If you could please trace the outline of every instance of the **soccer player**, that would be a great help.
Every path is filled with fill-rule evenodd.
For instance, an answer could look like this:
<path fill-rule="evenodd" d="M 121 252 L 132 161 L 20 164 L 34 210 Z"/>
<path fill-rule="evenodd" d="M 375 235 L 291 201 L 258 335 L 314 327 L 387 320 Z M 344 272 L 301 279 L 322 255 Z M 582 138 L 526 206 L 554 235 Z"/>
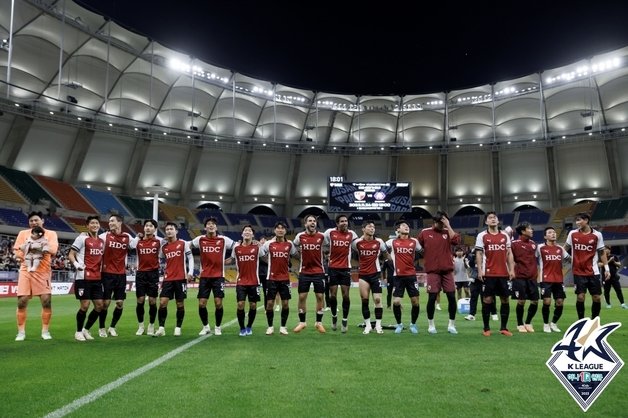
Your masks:
<path fill-rule="evenodd" d="M 605 251 L 610 272 L 610 278 L 603 283 L 604 295 L 607 309 L 612 307 L 610 300 L 610 293 L 611 287 L 614 289 L 617 297 L 622 309 L 628 309 L 628 305 L 624 302 L 624 298 L 619 277 L 618 271 L 621 267 L 621 263 L 615 255 L 612 255 L 610 246 L 606 244 Z"/>
<path fill-rule="evenodd" d="M 159 251 L 163 243 L 163 239 L 157 236 L 156 233 L 158 226 L 158 221 L 151 219 L 144 220 L 144 234 L 140 237 L 139 235 L 130 241 L 129 248 L 137 250 L 137 267 L 135 284 L 137 301 L 136 312 L 138 323 L 138 328 L 136 335 L 141 336 L 144 332 L 145 299 L 148 295 L 149 311 L 149 323 L 146 334 L 150 336 L 154 335 L 154 325 L 157 314 L 157 301 L 159 286 Z"/>
<path fill-rule="evenodd" d="M 460 236 L 451 227 L 447 213 L 439 211 L 433 216 L 433 227 L 422 229 L 418 236 L 418 241 L 424 252 L 424 268 L 427 274 L 426 282 L 428 295 L 427 312 L 429 334 L 436 334 L 437 332 L 434 322 L 435 307 L 438 293 L 442 290 L 448 298 L 448 311 L 449 317 L 448 332 L 452 334 L 458 334 L 455 326 L 456 304 L 454 275 L 453 277 L 454 264 L 451 252 L 452 246 L 460 244 Z"/>
<path fill-rule="evenodd" d="M 255 231 L 251 225 L 245 225 L 242 229 L 242 240 L 235 244 L 230 258 L 234 260 L 236 265 L 237 273 L 236 298 L 237 302 L 237 318 L 240 328 L 239 336 L 252 336 L 252 327 L 256 317 L 257 302 L 260 301 L 260 282 L 258 274 L 260 248 L 257 242 L 253 241 Z M 249 303 L 248 321 L 245 328 L 245 313 L 244 308 L 247 298 Z"/>
<path fill-rule="evenodd" d="M 132 238 L 128 233 L 122 231 L 123 216 L 114 214 L 109 217 L 109 231 L 100 234 L 100 238 L 104 241 L 105 247 L 103 259 L 102 278 L 104 293 L 104 307 L 101 313 L 99 322 L 100 326 L 99 332 L 99 336 L 103 338 L 107 338 L 107 331 L 112 338 L 118 336 L 116 326 L 123 312 L 123 304 L 126 297 L 126 269 L 128 246 Z M 116 302 L 110 326 L 106 331 L 105 326 L 108 308 L 112 299 L 112 295 Z"/>
<path fill-rule="evenodd" d="M 562 314 L 564 300 L 566 296 L 563 284 L 563 274 L 562 269 L 564 261 L 569 260 L 570 256 L 565 249 L 556 243 L 557 236 L 554 227 L 545 227 L 544 234 L 545 243 L 537 246 L 537 258 L 539 261 L 539 279 L 541 291 L 541 296 L 543 300 L 542 313 L 544 323 L 543 330 L 545 333 L 558 332 L 562 332 L 556 325 Z M 550 307 L 552 296 L 555 301 L 553 317 L 551 322 L 549 321 Z"/>
<path fill-rule="evenodd" d="M 191 242 L 191 247 L 199 249 L 200 253 L 201 272 L 198 293 L 199 306 L 198 311 L 203 326 L 198 335 L 205 335 L 211 332 L 208 319 L 207 303 L 212 291 L 214 295 L 215 315 L 215 323 L 214 334 L 219 336 L 222 334 L 221 329 L 221 325 L 224 311 L 223 307 L 225 276 L 225 260 L 227 252 L 232 250 L 234 245 L 234 241 L 228 237 L 218 234 L 217 227 L 217 219 L 213 217 L 209 217 L 204 220 L 205 231 L 206 235 L 197 237 Z"/>
<path fill-rule="evenodd" d="M 507 326 L 510 311 L 509 298 L 511 288 L 510 281 L 515 275 L 509 268 L 512 259 L 511 244 L 509 235 L 499 229 L 499 220 L 497 215 L 493 210 L 485 214 L 484 223 L 488 228 L 478 234 L 475 245 L 476 253 L 476 263 L 478 270 L 478 280 L 484 283 L 484 291 L 482 309 L 482 315 L 484 327 L 483 336 L 491 336 L 489 321 L 490 317 L 490 307 L 494 300 L 495 296 L 499 296 L 501 301 L 500 310 L 500 334 L 507 336 L 513 336 Z"/>
<path fill-rule="evenodd" d="M 274 309 L 275 299 L 277 295 L 281 298 L 281 325 L 279 331 L 280 335 L 289 335 L 286 326 L 289 313 L 289 301 L 291 298 L 291 289 L 289 268 L 290 258 L 297 254 L 297 250 L 292 242 L 286 240 L 287 226 L 283 221 L 278 221 L 274 227 L 275 235 L 273 239 L 265 242 L 261 248 L 260 255 L 267 257 L 268 267 L 267 300 L 266 305 L 266 314 L 268 327 L 265 335 L 272 335 L 274 332 L 273 321 L 274 323 Z"/>
<path fill-rule="evenodd" d="M 322 323 L 323 313 L 323 308 L 324 278 L 325 274 L 323 266 L 323 246 L 329 244 L 323 233 L 317 231 L 317 218 L 313 215 L 306 215 L 304 219 L 304 226 L 305 230 L 297 234 L 293 242 L 300 252 L 301 258 L 301 263 L 299 272 L 298 287 L 299 296 L 298 307 L 299 324 L 294 329 L 295 334 L 301 332 L 306 326 L 306 306 L 307 298 L 311 285 L 313 285 L 316 298 L 316 318 L 315 327 L 319 333 L 325 333 L 326 331 Z"/>
<path fill-rule="evenodd" d="M 49 330 L 49 326 L 52 314 L 51 301 L 51 278 L 52 274 L 51 263 L 51 257 L 56 254 L 58 247 L 58 241 L 56 232 L 44 228 L 44 237 L 48 242 L 49 252 L 45 253 L 37 271 L 28 271 L 23 252 L 20 248 L 31 235 L 31 230 L 36 227 L 43 227 L 44 223 L 42 212 L 31 212 L 28 216 L 29 229 L 20 231 L 14 243 L 14 253 L 17 261 L 21 264 L 18 277 L 17 308 L 16 314 L 18 331 L 15 341 L 24 341 L 26 336 L 25 329 L 28 303 L 32 296 L 39 296 L 42 308 L 41 315 L 42 324 L 41 333 L 41 338 L 48 341 L 52 338 Z"/>
<path fill-rule="evenodd" d="M 161 248 L 161 253 L 165 259 L 164 277 L 160 297 L 160 305 L 158 311 L 158 318 L 159 326 L 158 330 L 154 332 L 154 337 L 165 336 L 165 323 L 167 316 L 167 307 L 170 300 L 175 298 L 176 304 L 176 323 L 173 336 L 181 336 L 181 328 L 185 314 L 185 310 L 184 301 L 187 296 L 187 281 L 192 280 L 194 267 L 194 259 L 188 242 L 177 238 L 178 228 L 176 224 L 171 222 L 167 222 L 165 228 L 166 241 Z M 186 260 L 187 262 L 187 274 L 186 271 Z"/>
<path fill-rule="evenodd" d="M 467 264 L 469 265 L 470 273 L 470 290 L 471 294 L 470 299 L 470 313 L 464 318 L 467 320 L 472 321 L 476 320 L 475 316 L 477 311 L 477 306 L 478 298 L 483 304 L 483 283 L 477 279 L 478 275 L 476 260 L 476 250 L 474 247 L 467 256 Z M 496 303 L 494 300 L 490 307 L 491 319 L 497 321 L 498 319 L 496 308 Z"/>
<path fill-rule="evenodd" d="M 76 325 L 75 340 L 80 341 L 93 340 L 89 330 L 99 317 L 104 305 L 103 298 L 103 290 L 101 278 L 101 272 L 104 249 L 104 243 L 99 237 L 100 222 L 98 216 L 87 216 L 86 221 L 88 233 L 79 235 L 71 246 L 68 257 L 70 261 L 76 269 L 74 286 L 75 298 L 81 302 L 76 315 Z M 85 322 L 91 299 L 93 308 Z"/>
<path fill-rule="evenodd" d="M 406 220 L 398 220 L 395 225 L 397 236 L 395 239 L 389 239 L 386 243 L 387 250 L 393 262 L 394 270 L 393 311 L 397 324 L 396 328 L 394 332 L 398 334 L 402 332 L 403 328 L 401 306 L 401 298 L 404 296 L 406 289 L 411 301 L 411 320 L 409 328 L 411 333 L 418 334 L 418 329 L 416 323 L 420 312 L 419 299 L 419 291 L 414 261 L 416 253 L 420 252 L 423 249 L 417 239 L 410 237 L 410 227 Z"/>
<path fill-rule="evenodd" d="M 519 333 L 533 333 L 534 329 L 531 323 L 537 311 L 538 307 L 539 291 L 537 283 L 538 276 L 537 251 L 537 246 L 533 239 L 533 230 L 532 225 L 528 222 L 520 222 L 515 229 L 519 238 L 511 243 L 512 258 L 510 270 L 514 272 L 514 278 L 511 283 L 512 287 L 512 297 L 517 299 L 516 309 L 517 329 Z M 526 299 L 530 301 L 526 318 L 525 323 L 523 318 Z"/>
<path fill-rule="evenodd" d="M 386 245 L 382 239 L 374 237 L 375 231 L 375 225 L 373 221 L 366 221 L 362 227 L 363 235 L 352 243 L 352 249 L 357 253 L 359 261 L 358 275 L 359 277 L 359 287 L 362 304 L 362 312 L 365 326 L 363 332 L 365 335 L 370 333 L 372 328 L 369 305 L 369 292 L 372 293 L 373 299 L 375 306 L 375 329 L 377 334 L 383 334 L 381 323 L 383 312 L 382 297 L 381 274 L 381 268 L 379 260 L 380 255 L 388 256 Z"/>
<path fill-rule="evenodd" d="M 587 289 L 592 296 L 591 318 L 598 317 L 601 309 L 601 295 L 602 291 L 598 263 L 598 257 L 604 270 L 604 280 L 609 280 L 610 274 L 602 234 L 589 226 L 590 216 L 586 213 L 578 213 L 575 217 L 577 228 L 569 232 L 565 245 L 565 250 L 571 254 L 572 262 L 572 271 L 574 279 L 575 291 L 577 296 L 576 307 L 578 318 L 583 319 L 585 315 L 585 298 Z"/>
<path fill-rule="evenodd" d="M 340 284 L 342 295 L 342 318 L 341 333 L 347 333 L 348 316 L 350 308 L 351 266 L 351 243 L 358 238 L 356 233 L 348 229 L 348 216 L 339 214 L 336 218 L 336 228 L 331 228 L 325 231 L 324 235 L 329 244 L 329 279 L 330 305 L 332 317 L 332 330 L 337 330 L 337 306 L 338 308 L 337 295 L 338 287 Z"/>

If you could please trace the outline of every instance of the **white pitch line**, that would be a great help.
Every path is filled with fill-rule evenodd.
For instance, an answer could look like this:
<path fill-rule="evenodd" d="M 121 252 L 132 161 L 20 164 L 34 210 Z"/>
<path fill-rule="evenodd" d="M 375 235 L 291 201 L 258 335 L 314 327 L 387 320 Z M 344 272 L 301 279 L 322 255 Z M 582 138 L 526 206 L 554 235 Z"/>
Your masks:
<path fill-rule="evenodd" d="M 169 352 L 155 360 L 123 376 L 112 382 L 105 385 L 82 397 L 77 399 L 70 403 L 48 414 L 43 418 L 54 418 L 63 417 L 88 404 L 98 399 L 108 393 L 118 388 L 133 379 L 157 367 L 172 358 L 211 336 L 212 335 L 203 335 Z M 238 321 L 234 319 L 223 325 L 223 327 L 228 327 Z"/>

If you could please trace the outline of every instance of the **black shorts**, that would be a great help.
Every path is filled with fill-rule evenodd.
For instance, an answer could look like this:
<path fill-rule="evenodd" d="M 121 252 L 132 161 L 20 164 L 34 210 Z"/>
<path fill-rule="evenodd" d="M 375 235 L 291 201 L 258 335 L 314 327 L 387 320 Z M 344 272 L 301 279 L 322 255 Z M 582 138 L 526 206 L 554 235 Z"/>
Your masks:
<path fill-rule="evenodd" d="M 341 269 L 329 268 L 329 286 L 336 286 L 340 285 L 343 286 L 351 286 L 351 269 Z"/>
<path fill-rule="evenodd" d="M 382 292 L 381 277 L 381 273 L 375 273 L 375 274 L 363 276 L 359 276 L 359 280 L 363 281 L 369 284 L 371 292 L 371 293 L 376 294 L 381 294 Z"/>
<path fill-rule="evenodd" d="M 576 294 L 586 293 L 587 289 L 592 296 L 603 294 L 602 293 L 602 287 L 601 282 L 600 275 L 586 276 L 580 276 L 574 275 L 574 285 Z"/>
<path fill-rule="evenodd" d="M 104 300 L 122 300 L 126 299 L 126 274 L 115 274 L 102 272 L 102 279 Z"/>
<path fill-rule="evenodd" d="M 77 300 L 103 300 L 103 289 L 101 280 L 76 280 L 74 284 L 74 290 L 75 296 Z"/>
<path fill-rule="evenodd" d="M 455 282 L 456 289 L 469 288 L 470 282 L 468 281 L 457 281 L 459 282 Z"/>
<path fill-rule="evenodd" d="M 541 291 L 541 297 L 544 299 L 552 297 L 556 300 L 557 299 L 565 299 L 566 297 L 564 286 L 562 283 L 551 283 L 543 282 L 539 284 Z"/>
<path fill-rule="evenodd" d="M 214 294 L 214 298 L 218 298 L 223 299 L 225 294 L 224 293 L 225 280 L 223 277 L 217 278 L 202 278 L 201 276 L 198 291 L 197 299 L 209 299 L 212 290 Z"/>
<path fill-rule="evenodd" d="M 256 302 L 260 301 L 260 289 L 258 285 L 236 285 L 236 299 L 238 302 L 242 301 L 246 301 L 247 297 L 249 302 Z"/>
<path fill-rule="evenodd" d="M 496 296 L 505 297 L 509 297 L 511 292 L 511 282 L 508 278 L 492 277 L 484 277 L 484 284 L 482 289 L 482 293 L 484 297 L 492 297 Z"/>
<path fill-rule="evenodd" d="M 161 291 L 160 298 L 165 298 L 179 300 L 183 300 L 187 298 L 187 282 L 183 279 L 184 280 L 168 281 L 163 281 Z"/>
<path fill-rule="evenodd" d="M 314 293 L 318 293 L 322 294 L 325 290 L 325 279 L 324 275 L 317 275 L 299 274 L 298 285 L 298 293 L 308 293 L 312 283 L 314 286 Z"/>
<path fill-rule="evenodd" d="M 291 284 L 289 280 L 280 281 L 276 280 L 269 280 L 267 284 L 267 300 L 274 300 L 278 292 L 280 296 L 281 300 L 291 300 Z"/>
<path fill-rule="evenodd" d="M 158 296 L 159 284 L 159 270 L 154 270 L 152 271 L 137 271 L 135 279 L 136 281 L 136 295 L 139 299 L 139 297 L 147 296 L 155 298 Z"/>
<path fill-rule="evenodd" d="M 394 276 L 393 283 L 393 296 L 400 298 L 404 296 L 406 289 L 409 297 L 415 297 L 419 296 L 419 289 L 417 280 L 415 276 Z"/>
<path fill-rule="evenodd" d="M 511 295 L 513 299 L 520 300 L 530 300 L 535 301 L 539 299 L 539 291 L 537 283 L 535 280 L 525 279 L 514 279 L 511 283 Z"/>

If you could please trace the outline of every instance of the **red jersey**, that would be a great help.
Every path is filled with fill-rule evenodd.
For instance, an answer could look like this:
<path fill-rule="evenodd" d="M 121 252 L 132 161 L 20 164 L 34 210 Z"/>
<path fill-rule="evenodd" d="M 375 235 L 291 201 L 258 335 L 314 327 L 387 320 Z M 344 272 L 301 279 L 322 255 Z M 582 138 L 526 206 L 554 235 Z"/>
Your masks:
<path fill-rule="evenodd" d="M 452 239 L 446 230 L 438 231 L 432 227 L 423 229 L 418 236 L 418 240 L 423 249 L 424 257 L 424 268 L 427 273 L 446 273 L 454 270 L 454 265 L 452 255 L 452 246 L 460 244 L 460 235 L 456 233 Z"/>
<path fill-rule="evenodd" d="M 289 265 L 291 256 L 297 255 L 297 249 L 291 241 L 279 242 L 272 240 L 270 241 L 266 241 L 260 251 L 260 256 L 268 256 L 268 280 L 283 281 L 289 280 Z"/>
<path fill-rule="evenodd" d="M 260 283 L 258 273 L 260 247 L 255 244 L 250 244 L 246 245 L 240 242 L 236 243 L 232 251 L 231 257 L 235 260 L 237 272 L 237 285 L 257 286 Z"/>
<path fill-rule="evenodd" d="M 511 249 L 515 265 L 514 270 L 516 279 L 527 279 L 536 281 L 538 276 L 538 265 L 536 255 L 537 246 L 535 242 L 527 238 L 521 237 L 520 239 L 514 240 L 511 244 Z"/>
<path fill-rule="evenodd" d="M 574 275 L 583 276 L 591 276 L 600 274 L 598 263 L 598 252 L 604 248 L 604 243 L 601 233 L 592 229 L 590 233 L 583 233 L 576 229 L 569 232 L 566 242 L 571 248 L 572 266 L 572 271 Z"/>
<path fill-rule="evenodd" d="M 495 234 L 491 234 L 486 229 L 478 234 L 476 241 L 475 248 L 482 251 L 483 257 L 483 276 L 488 277 L 496 277 L 505 278 L 509 276 L 508 271 L 508 250 L 511 246 L 510 239 L 507 233 L 499 231 Z"/>
<path fill-rule="evenodd" d="M 295 246 L 301 250 L 301 263 L 299 272 L 304 274 L 317 275 L 324 275 L 323 260 L 323 245 L 328 244 L 328 242 L 324 234 L 318 231 L 311 235 L 304 231 L 297 234 L 293 242 Z"/>
<path fill-rule="evenodd" d="M 386 242 L 386 246 L 388 251 L 391 255 L 395 272 L 395 276 L 416 276 L 416 269 L 414 263 L 415 257 L 415 253 L 419 252 L 423 249 L 416 238 L 409 238 L 405 239 L 399 238 L 391 239 Z"/>
<path fill-rule="evenodd" d="M 137 249 L 137 258 L 138 266 L 137 271 L 144 272 L 159 270 L 159 250 L 163 243 L 163 239 L 155 236 L 151 238 L 144 237 L 143 239 L 135 238 L 129 243 L 129 249 Z"/>
<path fill-rule="evenodd" d="M 191 242 L 191 246 L 195 248 L 199 248 L 200 254 L 201 271 L 200 278 L 223 278 L 225 275 L 225 267 L 224 262 L 227 251 L 231 251 L 234 245 L 234 241 L 228 237 L 220 235 L 213 237 L 204 236 L 197 237 Z"/>
<path fill-rule="evenodd" d="M 359 238 L 353 241 L 352 247 L 357 253 L 359 261 L 358 276 L 371 276 L 381 272 L 381 267 L 379 259 L 380 254 L 387 252 L 386 245 L 383 240 L 379 238 L 375 238 L 371 240 L 367 240 L 363 238 Z"/>
<path fill-rule="evenodd" d="M 559 245 L 554 245 L 540 244 L 537 248 L 537 256 L 539 260 L 540 268 L 540 275 L 542 282 L 551 283 L 563 283 L 563 261 L 569 259 L 569 254 Z"/>
<path fill-rule="evenodd" d="M 164 281 L 177 281 L 186 279 L 186 258 L 187 260 L 187 274 L 192 275 L 193 271 L 194 261 L 190 247 L 188 242 L 178 239 L 172 242 L 165 241 L 164 245 L 161 248 L 161 252 L 166 261 L 165 262 Z"/>
<path fill-rule="evenodd" d="M 111 274 L 126 274 L 126 266 L 128 249 L 129 243 L 132 238 L 129 234 L 124 232 L 119 234 L 114 234 L 110 232 L 106 232 L 99 235 L 99 238 L 104 241 L 105 245 L 103 260 L 102 271 Z"/>
<path fill-rule="evenodd" d="M 340 269 L 351 269 L 351 250 L 352 248 L 351 243 L 358 238 L 357 234 L 353 231 L 349 230 L 346 232 L 341 232 L 336 228 L 332 228 L 325 231 L 324 235 L 329 243 L 329 268 Z"/>
<path fill-rule="evenodd" d="M 76 270 L 75 280 L 90 280 L 97 281 L 101 279 L 101 272 L 104 249 L 104 243 L 100 238 L 82 234 L 76 238 L 71 247 L 76 253 L 76 261 L 84 266 L 84 270 Z"/>

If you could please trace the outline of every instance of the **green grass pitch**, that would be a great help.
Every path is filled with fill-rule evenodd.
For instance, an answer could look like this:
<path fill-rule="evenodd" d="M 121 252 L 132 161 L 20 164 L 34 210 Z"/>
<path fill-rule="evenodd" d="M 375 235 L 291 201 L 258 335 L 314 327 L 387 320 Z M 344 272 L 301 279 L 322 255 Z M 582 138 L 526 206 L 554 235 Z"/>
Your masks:
<path fill-rule="evenodd" d="M 266 318 L 263 310 L 259 309 L 252 337 L 239 337 L 235 314 L 235 292 L 227 289 L 222 336 L 199 339 L 200 323 L 195 292 L 191 291 L 186 303 L 186 315 L 181 338 L 172 336 L 175 318 L 174 302 L 170 303 L 166 338 L 136 337 L 135 296 L 129 292 L 122 318 L 117 328 L 121 336 L 82 343 L 74 341 L 75 315 L 78 305 L 72 296 L 53 296 L 52 341 L 39 339 L 40 307 L 38 299 L 33 299 L 29 306 L 26 342 L 15 342 L 15 298 L 0 299 L 0 417 L 44 416 L 123 378 L 124 383 L 86 403 L 68 415 L 79 417 L 166 417 L 216 416 L 221 417 L 488 417 L 571 417 L 584 415 L 578 406 L 545 365 L 552 347 L 563 334 L 543 334 L 540 308 L 534 320 L 536 334 L 482 337 L 482 320 L 470 322 L 457 315 L 458 336 L 446 333 L 447 318 L 445 297 L 442 311 L 436 311 L 437 335 L 427 335 L 426 296 L 421 293 L 420 335 L 411 335 L 407 330 L 398 336 L 388 329 L 384 335 L 363 335 L 357 324 L 362 320 L 357 289 L 353 289 L 349 333 L 331 332 L 331 314 L 325 311 L 326 335 L 319 335 L 314 328 L 313 294 L 309 295 L 308 327 L 300 334 L 278 335 L 279 314 L 275 315 L 276 333 L 272 336 L 265 336 Z M 628 369 L 622 369 L 586 414 L 591 417 L 628 417 Z M 608 341 L 623 360 L 628 362 L 628 326 L 624 325 L 610 335 Z M 601 323 L 625 322 L 628 312 L 615 305 L 612 309 L 602 308 Z M 573 294 L 571 289 L 560 324 L 563 331 L 576 319 Z M 289 331 L 297 324 L 296 294 L 292 295 Z M 384 309 L 384 324 L 394 324 L 392 310 Z M 180 353 L 166 360 L 161 357 L 189 343 Z M 409 319 L 409 300 L 403 300 L 405 324 Z M 511 300 L 510 330 L 515 329 L 514 304 Z M 214 326 L 213 309 L 210 305 L 210 326 Z M 155 367 L 144 367 L 159 359 L 161 363 Z M 590 313 L 589 296 L 586 305 Z"/>

